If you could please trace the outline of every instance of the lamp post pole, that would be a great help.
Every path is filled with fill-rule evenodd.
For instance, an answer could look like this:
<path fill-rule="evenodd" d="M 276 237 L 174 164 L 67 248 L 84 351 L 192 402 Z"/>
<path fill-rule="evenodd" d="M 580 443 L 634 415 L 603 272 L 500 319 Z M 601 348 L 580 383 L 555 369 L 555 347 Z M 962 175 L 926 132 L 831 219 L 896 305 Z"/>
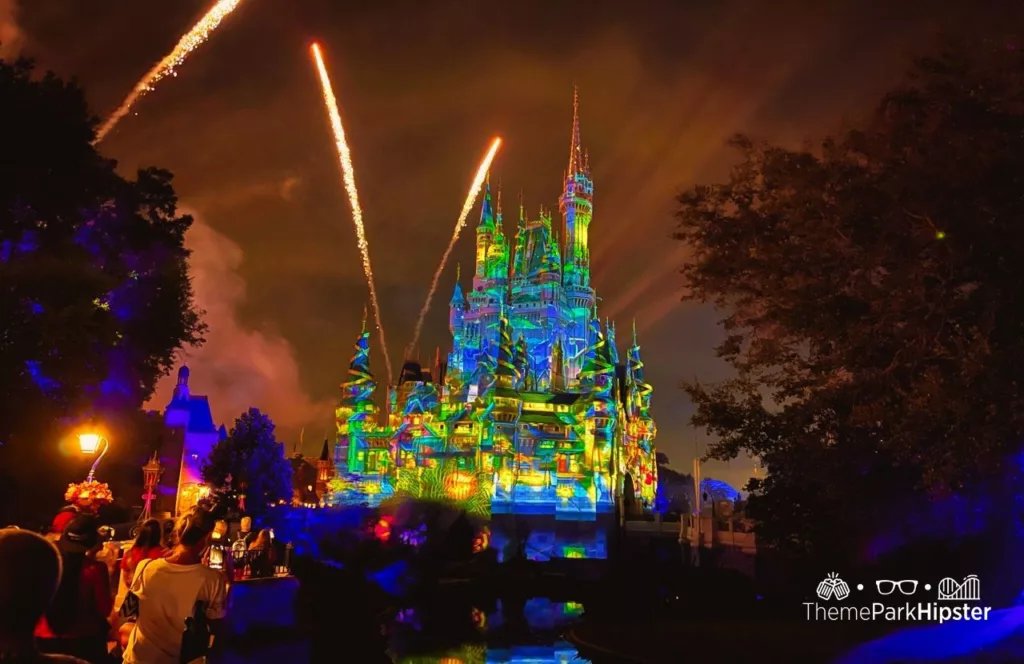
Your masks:
<path fill-rule="evenodd" d="M 104 437 L 93 433 L 79 434 L 79 441 L 82 452 L 88 454 L 99 453 L 92 465 L 86 481 L 90 483 L 95 481 L 96 470 L 100 461 L 107 452 L 109 448 L 109 441 Z"/>

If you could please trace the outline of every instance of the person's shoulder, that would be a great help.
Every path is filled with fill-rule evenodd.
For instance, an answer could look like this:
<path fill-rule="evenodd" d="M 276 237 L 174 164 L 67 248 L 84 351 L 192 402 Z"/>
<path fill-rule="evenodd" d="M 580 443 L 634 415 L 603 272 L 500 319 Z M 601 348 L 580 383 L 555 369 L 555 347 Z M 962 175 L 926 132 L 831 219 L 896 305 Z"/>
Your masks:
<path fill-rule="evenodd" d="M 206 565 L 199 565 L 198 567 L 202 576 L 206 581 L 216 583 L 225 582 L 226 580 L 224 573 L 220 570 L 214 569 Z"/>

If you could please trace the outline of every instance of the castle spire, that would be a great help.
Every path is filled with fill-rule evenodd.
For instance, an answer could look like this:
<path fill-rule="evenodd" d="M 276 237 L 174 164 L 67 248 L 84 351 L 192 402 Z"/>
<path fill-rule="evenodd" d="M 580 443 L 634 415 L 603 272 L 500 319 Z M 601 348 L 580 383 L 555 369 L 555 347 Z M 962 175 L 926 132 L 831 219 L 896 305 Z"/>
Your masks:
<path fill-rule="evenodd" d="M 496 213 L 497 223 L 500 228 L 503 216 L 502 213 L 502 191 L 501 180 L 499 177 L 497 185 L 496 206 Z"/>
<path fill-rule="evenodd" d="M 488 232 L 493 233 L 496 227 L 492 207 L 491 187 L 490 186 L 489 172 L 488 170 L 485 186 L 480 219 L 477 230 L 478 233 Z"/>
<path fill-rule="evenodd" d="M 580 171 L 583 166 L 583 158 L 580 137 L 578 86 L 574 85 L 573 114 L 572 130 L 569 163 L 567 177 L 571 177 Z"/>

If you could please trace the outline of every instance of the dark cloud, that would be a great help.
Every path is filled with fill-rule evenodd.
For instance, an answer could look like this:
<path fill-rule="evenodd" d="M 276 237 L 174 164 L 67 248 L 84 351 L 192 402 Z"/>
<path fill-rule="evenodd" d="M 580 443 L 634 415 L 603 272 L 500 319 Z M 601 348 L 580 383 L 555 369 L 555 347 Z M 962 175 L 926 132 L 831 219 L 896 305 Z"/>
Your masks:
<path fill-rule="evenodd" d="M 583 138 L 594 166 L 596 201 L 591 235 L 595 277 L 604 312 L 619 319 L 620 336 L 635 316 L 652 382 L 661 448 L 684 470 L 703 437 L 685 427 L 691 406 L 676 386 L 683 376 L 715 381 L 728 374 L 711 350 L 719 337 L 713 310 L 679 303 L 677 270 L 687 251 L 669 240 L 674 195 L 683 187 L 724 177 L 733 158 L 723 143 L 735 131 L 790 145 L 821 135 L 862 112 L 906 69 L 906 58 L 939 31 L 984 28 L 998 3 L 951 0 L 904 3 L 875 0 L 677 2 L 454 2 L 296 0 L 286 3 L 245 0 L 209 43 L 137 107 L 102 145 L 126 170 L 152 163 L 174 170 L 183 202 L 202 209 L 205 223 L 192 232 L 236 248 L 245 261 L 227 264 L 244 283 L 246 298 L 231 300 L 229 332 L 210 330 L 212 335 L 262 335 L 266 350 L 240 353 L 223 337 L 193 358 L 195 381 L 206 381 L 217 408 L 239 410 L 238 394 L 253 399 L 284 424 L 282 434 L 295 438 L 305 416 L 312 431 L 330 425 L 330 407 L 317 418 L 301 414 L 336 395 L 367 296 L 331 138 L 306 47 L 315 38 L 323 44 L 349 134 L 391 354 L 399 359 L 480 155 L 496 132 L 507 140 L 494 173 L 502 179 L 508 212 L 520 188 L 530 211 L 554 206 L 568 157 L 572 84 L 580 85 Z M 63 75 L 79 75 L 98 114 L 106 114 L 209 5 L 207 0 L 144 4 L 130 0 L 51 0 L 22 7 L 20 20 L 28 50 Z M 445 306 L 457 262 L 472 263 L 472 240 L 460 242 L 424 329 L 424 356 L 449 345 Z M 240 364 L 268 352 L 286 364 L 293 348 L 297 369 L 273 390 L 246 393 L 238 384 L 253 378 Z M 752 463 L 714 470 L 734 481 L 750 474 Z"/>

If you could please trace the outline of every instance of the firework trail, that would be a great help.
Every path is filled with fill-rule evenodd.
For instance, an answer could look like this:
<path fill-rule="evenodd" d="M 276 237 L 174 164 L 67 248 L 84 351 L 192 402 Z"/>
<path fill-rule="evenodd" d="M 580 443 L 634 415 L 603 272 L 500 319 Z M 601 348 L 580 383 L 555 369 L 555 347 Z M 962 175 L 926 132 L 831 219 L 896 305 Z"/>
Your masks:
<path fill-rule="evenodd" d="M 492 162 L 501 146 L 503 140 L 499 137 L 495 137 L 491 143 L 489 150 L 482 160 L 471 185 L 450 241 L 443 255 L 438 268 L 434 275 L 429 291 L 416 323 L 413 339 L 406 351 L 406 355 L 411 355 L 412 349 L 416 347 L 421 333 L 425 318 L 430 308 L 431 302 L 438 286 L 440 278 L 462 230 L 466 225 L 467 219 L 474 206 L 475 202 Z"/>
<path fill-rule="evenodd" d="M 136 85 L 131 92 L 100 128 L 93 143 L 98 144 L 130 110 L 139 99 L 152 90 L 154 85 L 166 77 L 177 75 L 176 68 L 180 66 L 194 50 L 207 41 L 210 35 L 231 12 L 240 4 L 241 0 L 219 0 L 179 41 L 173 50 L 151 69 Z"/>
<path fill-rule="evenodd" d="M 310 47 L 319 74 L 325 104 L 333 131 L 344 183 L 351 208 L 353 221 L 356 229 L 357 242 L 361 255 L 363 268 L 367 281 L 381 346 L 389 382 L 392 378 L 392 367 L 385 340 L 384 329 L 382 325 L 379 304 L 369 254 L 363 218 L 354 176 L 354 170 L 336 99 L 332 89 L 331 82 L 323 60 L 319 45 L 315 43 Z"/>

